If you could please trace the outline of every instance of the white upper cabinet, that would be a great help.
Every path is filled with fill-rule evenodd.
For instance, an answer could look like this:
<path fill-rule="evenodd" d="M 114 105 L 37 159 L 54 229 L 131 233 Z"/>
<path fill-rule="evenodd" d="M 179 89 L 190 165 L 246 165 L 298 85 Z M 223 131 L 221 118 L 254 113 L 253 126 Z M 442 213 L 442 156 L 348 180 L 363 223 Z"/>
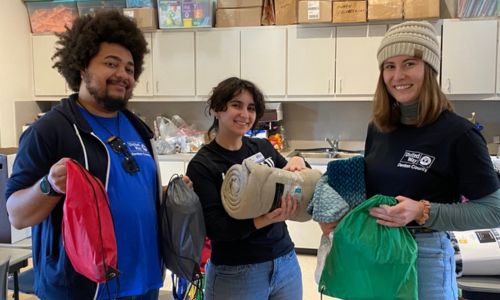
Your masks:
<path fill-rule="evenodd" d="M 145 38 L 148 44 L 148 48 L 150 51 L 144 58 L 143 71 L 140 76 L 136 84 L 134 91 L 134 96 L 153 96 L 153 74 L 152 53 L 153 49 L 152 44 L 152 38 L 150 33 L 144 33 Z"/>
<path fill-rule="evenodd" d="M 449 20 L 444 20 L 443 24 L 442 45 L 442 63 L 441 84 L 443 92 L 450 94 L 495 94 L 497 34 L 497 20 L 477 20 L 471 21 Z"/>
<path fill-rule="evenodd" d="M 71 92 L 67 86 L 64 78 L 52 67 L 54 63 L 52 59 L 56 49 L 56 42 L 58 38 L 54 35 L 32 35 L 33 70 L 34 90 L 34 96 L 65 96 Z"/>
<path fill-rule="evenodd" d="M 242 29 L 241 34 L 241 77 L 255 83 L 262 90 L 265 95 L 285 95 L 286 74 L 286 29 L 283 27 L 274 28 L 266 25 L 265 28 Z"/>
<path fill-rule="evenodd" d="M 154 94 L 161 96 L 195 96 L 195 40 L 194 31 L 159 31 L 154 33 L 153 38 L 154 88 Z"/>
<path fill-rule="evenodd" d="M 377 59 L 377 51 L 381 41 L 387 29 L 387 25 L 361 25 L 359 26 L 345 26 L 337 27 L 336 75 L 335 93 L 341 95 L 373 95 L 375 91 L 379 75 L 379 69 Z"/>
<path fill-rule="evenodd" d="M 302 95 L 330 95 L 334 94 L 335 47 L 335 27 L 306 28 L 300 27 L 290 27 L 288 30 L 288 35 L 287 82 L 287 94 L 291 96 Z"/>
<path fill-rule="evenodd" d="M 232 29 L 222 29 L 220 30 L 214 30 L 200 31 L 196 32 L 196 94 L 204 96 L 209 94 L 212 88 L 216 86 L 220 81 L 233 76 L 240 77 L 240 31 Z"/>
<path fill-rule="evenodd" d="M 232 76 L 250 80 L 259 86 L 265 95 L 270 96 L 272 100 L 289 99 L 332 100 L 350 100 L 367 99 L 374 94 L 379 75 L 379 70 L 376 53 L 388 26 L 384 24 L 369 25 L 368 24 L 343 26 L 270 26 L 158 31 L 144 34 L 151 50 L 144 60 L 144 69 L 134 90 L 134 98 L 153 101 L 178 100 L 203 100 L 220 81 Z M 463 20 L 447 19 L 436 23 L 437 31 L 442 33 L 440 37 L 442 53 L 440 80 L 444 93 L 470 98 L 470 95 L 484 95 L 500 98 L 500 33 L 497 20 Z M 57 36 L 50 35 L 32 35 L 34 95 L 40 99 L 66 96 L 71 93 L 63 77 L 52 67 Z"/>

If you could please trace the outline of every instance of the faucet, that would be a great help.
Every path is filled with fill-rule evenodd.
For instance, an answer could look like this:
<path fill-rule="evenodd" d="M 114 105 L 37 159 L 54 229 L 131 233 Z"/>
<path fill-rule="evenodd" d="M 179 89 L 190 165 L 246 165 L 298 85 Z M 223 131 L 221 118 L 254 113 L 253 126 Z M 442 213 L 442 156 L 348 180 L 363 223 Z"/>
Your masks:
<path fill-rule="evenodd" d="M 339 141 L 338 137 L 337 139 L 327 138 L 329 137 L 325 138 L 325 141 L 329 144 L 331 148 L 331 152 L 335 154 L 338 151 L 339 147 Z"/>

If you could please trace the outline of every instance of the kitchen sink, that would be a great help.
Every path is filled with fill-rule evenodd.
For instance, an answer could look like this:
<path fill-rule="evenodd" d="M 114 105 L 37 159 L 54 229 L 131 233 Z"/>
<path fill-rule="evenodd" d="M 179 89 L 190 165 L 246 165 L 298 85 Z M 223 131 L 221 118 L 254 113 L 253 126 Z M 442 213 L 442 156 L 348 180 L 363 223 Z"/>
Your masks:
<path fill-rule="evenodd" d="M 336 152 L 331 152 L 329 148 L 321 149 L 317 148 L 315 149 L 307 150 L 301 149 L 292 151 L 288 156 L 289 157 L 297 156 L 301 156 L 307 159 L 307 158 L 318 159 L 341 159 L 348 158 L 361 154 L 357 153 L 345 152 L 340 151 Z"/>

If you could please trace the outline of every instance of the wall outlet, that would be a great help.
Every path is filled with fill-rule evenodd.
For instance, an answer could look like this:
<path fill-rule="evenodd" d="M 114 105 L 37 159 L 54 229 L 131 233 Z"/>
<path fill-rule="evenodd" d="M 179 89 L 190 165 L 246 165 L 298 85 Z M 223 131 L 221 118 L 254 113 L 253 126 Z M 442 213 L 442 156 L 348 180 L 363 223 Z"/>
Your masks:
<path fill-rule="evenodd" d="M 500 136 L 493 136 L 493 143 L 496 144 L 500 144 Z"/>

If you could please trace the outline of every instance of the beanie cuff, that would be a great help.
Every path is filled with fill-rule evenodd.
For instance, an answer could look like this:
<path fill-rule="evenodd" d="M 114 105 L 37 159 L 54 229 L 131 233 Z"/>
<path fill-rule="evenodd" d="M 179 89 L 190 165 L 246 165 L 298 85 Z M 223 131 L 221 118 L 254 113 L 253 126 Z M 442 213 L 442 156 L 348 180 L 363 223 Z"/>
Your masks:
<path fill-rule="evenodd" d="M 384 61 L 389 58 L 396 56 L 403 55 L 418 57 L 415 53 L 417 49 L 422 51 L 422 57 L 419 57 L 427 63 L 438 73 L 440 69 L 440 58 L 434 52 L 430 51 L 425 47 L 421 45 L 410 43 L 393 43 L 385 47 L 378 53 L 377 58 L 379 63 L 379 67 L 381 67 Z"/>

